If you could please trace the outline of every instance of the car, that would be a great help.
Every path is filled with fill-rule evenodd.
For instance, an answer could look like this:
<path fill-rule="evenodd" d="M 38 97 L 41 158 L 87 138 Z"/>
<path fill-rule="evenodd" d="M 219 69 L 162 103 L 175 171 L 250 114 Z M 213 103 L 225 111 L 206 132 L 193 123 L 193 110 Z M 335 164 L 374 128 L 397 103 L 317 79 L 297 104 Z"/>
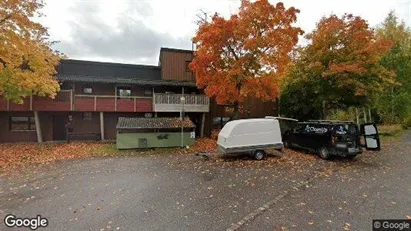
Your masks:
<path fill-rule="evenodd" d="M 300 148 L 319 155 L 322 159 L 329 159 L 333 156 L 341 156 L 351 158 L 355 158 L 357 155 L 362 153 L 361 143 L 360 145 L 361 136 L 364 136 L 365 144 L 366 148 L 370 150 L 379 150 L 380 146 L 378 130 L 375 124 L 370 123 L 361 125 L 361 130 L 353 121 L 325 120 L 311 120 L 303 122 L 298 122 L 290 129 L 283 134 L 283 142 L 285 147 Z"/>
<path fill-rule="evenodd" d="M 219 152 L 224 154 L 231 153 L 247 153 L 256 159 L 259 160 L 263 159 L 266 155 L 265 150 L 271 148 L 282 150 L 283 146 L 281 132 L 278 120 L 274 119 L 260 118 L 258 119 L 243 119 L 231 121 L 226 124 L 219 133 L 217 143 Z"/>

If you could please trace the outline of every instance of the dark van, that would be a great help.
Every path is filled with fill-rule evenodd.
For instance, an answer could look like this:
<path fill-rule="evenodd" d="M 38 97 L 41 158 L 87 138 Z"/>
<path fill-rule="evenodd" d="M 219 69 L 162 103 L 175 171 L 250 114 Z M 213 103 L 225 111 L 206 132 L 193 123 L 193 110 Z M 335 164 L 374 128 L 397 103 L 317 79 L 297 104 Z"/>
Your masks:
<path fill-rule="evenodd" d="M 380 145 L 377 128 L 375 124 L 361 124 L 361 131 L 356 124 L 350 121 L 316 120 L 317 121 L 311 120 L 306 122 L 298 122 L 290 129 L 284 132 L 283 137 L 283 143 L 285 147 L 295 147 L 304 149 L 317 154 L 324 159 L 328 159 L 332 156 L 342 156 L 350 158 L 353 158 L 362 152 L 360 141 L 360 137 L 364 135 L 365 144 L 366 148 L 372 150 L 380 150 Z"/>

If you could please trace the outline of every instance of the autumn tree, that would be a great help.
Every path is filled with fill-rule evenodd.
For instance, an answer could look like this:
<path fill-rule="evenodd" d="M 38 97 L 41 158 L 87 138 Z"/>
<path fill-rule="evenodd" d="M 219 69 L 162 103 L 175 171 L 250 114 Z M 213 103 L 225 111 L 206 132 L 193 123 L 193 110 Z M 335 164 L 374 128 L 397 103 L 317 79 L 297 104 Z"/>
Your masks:
<path fill-rule="evenodd" d="M 189 68 L 195 73 L 197 85 L 200 89 L 204 89 L 205 93 L 210 97 L 215 97 L 218 104 L 232 104 L 234 109 L 234 119 L 238 118 L 239 105 L 247 96 L 253 96 L 264 101 L 275 100 L 279 94 L 279 84 L 290 60 L 289 54 L 298 41 L 298 36 L 304 32 L 293 25 L 296 21 L 296 14 L 300 11 L 292 7 L 287 10 L 281 2 L 273 6 L 266 0 L 251 2 L 247 0 L 242 0 L 238 14 L 233 14 L 228 20 L 216 13 L 210 21 L 204 20 L 200 23 L 199 28 L 193 40 L 197 48 L 194 58 Z"/>
<path fill-rule="evenodd" d="M 393 43 L 393 45 L 389 52 L 382 58 L 381 63 L 384 67 L 394 71 L 396 74 L 396 80 L 399 84 L 385 88 L 383 92 L 375 96 L 375 101 L 374 105 L 384 122 L 396 123 L 402 121 L 408 117 L 411 122 L 411 31 L 405 26 L 404 22 L 399 21 L 394 12 L 390 12 L 380 27 L 377 28 L 377 37 L 389 40 Z"/>
<path fill-rule="evenodd" d="M 17 103 L 22 102 L 22 98 L 32 95 L 47 96 L 54 97 L 59 88 L 59 84 L 52 76 L 56 73 L 55 66 L 59 63 L 60 55 L 58 52 L 51 50 L 52 43 L 49 39 L 47 29 L 37 22 L 33 21 L 33 17 L 38 17 L 43 16 L 39 11 L 44 5 L 42 0 L 2 0 L 0 3 L 0 95 Z"/>
<path fill-rule="evenodd" d="M 380 62 L 382 57 L 388 52 L 391 47 L 392 43 L 385 39 L 380 39 L 376 37 L 373 29 L 369 27 L 366 21 L 359 17 L 356 17 L 350 14 L 345 14 L 340 18 L 335 15 L 322 18 L 317 25 L 316 29 L 306 36 L 309 42 L 307 46 L 303 48 L 300 54 L 300 58 L 296 61 L 292 78 L 298 78 L 292 82 L 300 81 L 301 91 L 307 91 L 312 100 L 311 104 L 317 108 L 322 108 L 322 118 L 326 117 L 330 109 L 340 108 L 345 109 L 351 106 L 359 107 L 369 104 L 371 96 L 384 90 L 387 85 L 391 85 L 395 83 L 395 74 L 383 66 Z"/>

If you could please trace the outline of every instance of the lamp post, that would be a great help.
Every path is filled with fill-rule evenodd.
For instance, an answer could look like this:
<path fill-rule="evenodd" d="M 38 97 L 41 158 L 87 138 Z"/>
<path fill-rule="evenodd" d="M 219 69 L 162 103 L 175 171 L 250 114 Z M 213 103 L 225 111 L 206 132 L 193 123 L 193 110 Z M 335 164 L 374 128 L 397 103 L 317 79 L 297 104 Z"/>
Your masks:
<path fill-rule="evenodd" d="M 182 105 L 181 110 L 180 116 L 181 124 L 181 148 L 185 147 L 184 146 L 184 124 L 183 126 L 184 118 L 184 109 L 185 97 L 183 96 L 182 95 L 180 99 L 181 103 L 181 107 Z"/>

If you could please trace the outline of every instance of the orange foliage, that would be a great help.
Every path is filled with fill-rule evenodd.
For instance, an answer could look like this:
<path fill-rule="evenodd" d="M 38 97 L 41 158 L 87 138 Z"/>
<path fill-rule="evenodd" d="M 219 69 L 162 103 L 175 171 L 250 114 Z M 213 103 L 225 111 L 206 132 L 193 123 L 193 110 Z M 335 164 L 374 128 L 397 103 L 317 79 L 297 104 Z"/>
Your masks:
<path fill-rule="evenodd" d="M 216 13 L 212 18 L 211 22 L 202 22 L 193 41 L 198 45 L 195 57 L 189 66 L 196 76 L 197 86 L 205 91 L 208 96 L 216 98 L 217 103 L 221 104 L 232 103 L 237 104 L 243 102 L 247 96 L 254 96 L 264 101 L 275 100 L 279 93 L 279 84 L 290 61 L 290 53 L 298 41 L 298 35 L 304 33 L 301 29 L 292 25 L 296 22 L 296 15 L 300 11 L 292 7 L 287 10 L 281 2 L 273 6 L 266 0 L 261 0 L 254 2 L 243 0 L 238 14 L 234 14 L 227 20 Z"/>
<path fill-rule="evenodd" d="M 306 66 L 310 68 L 313 73 L 317 73 L 325 79 L 332 81 L 334 86 L 340 88 L 348 88 L 353 89 L 356 95 L 365 95 L 367 91 L 378 90 L 385 83 L 390 84 L 394 84 L 394 75 L 379 64 L 380 58 L 389 51 L 392 45 L 390 41 L 376 38 L 374 30 L 370 28 L 367 22 L 361 18 L 350 14 L 346 14 L 340 18 L 335 15 L 322 18 L 314 31 L 306 36 L 312 43 L 308 45 L 305 51 Z"/>

